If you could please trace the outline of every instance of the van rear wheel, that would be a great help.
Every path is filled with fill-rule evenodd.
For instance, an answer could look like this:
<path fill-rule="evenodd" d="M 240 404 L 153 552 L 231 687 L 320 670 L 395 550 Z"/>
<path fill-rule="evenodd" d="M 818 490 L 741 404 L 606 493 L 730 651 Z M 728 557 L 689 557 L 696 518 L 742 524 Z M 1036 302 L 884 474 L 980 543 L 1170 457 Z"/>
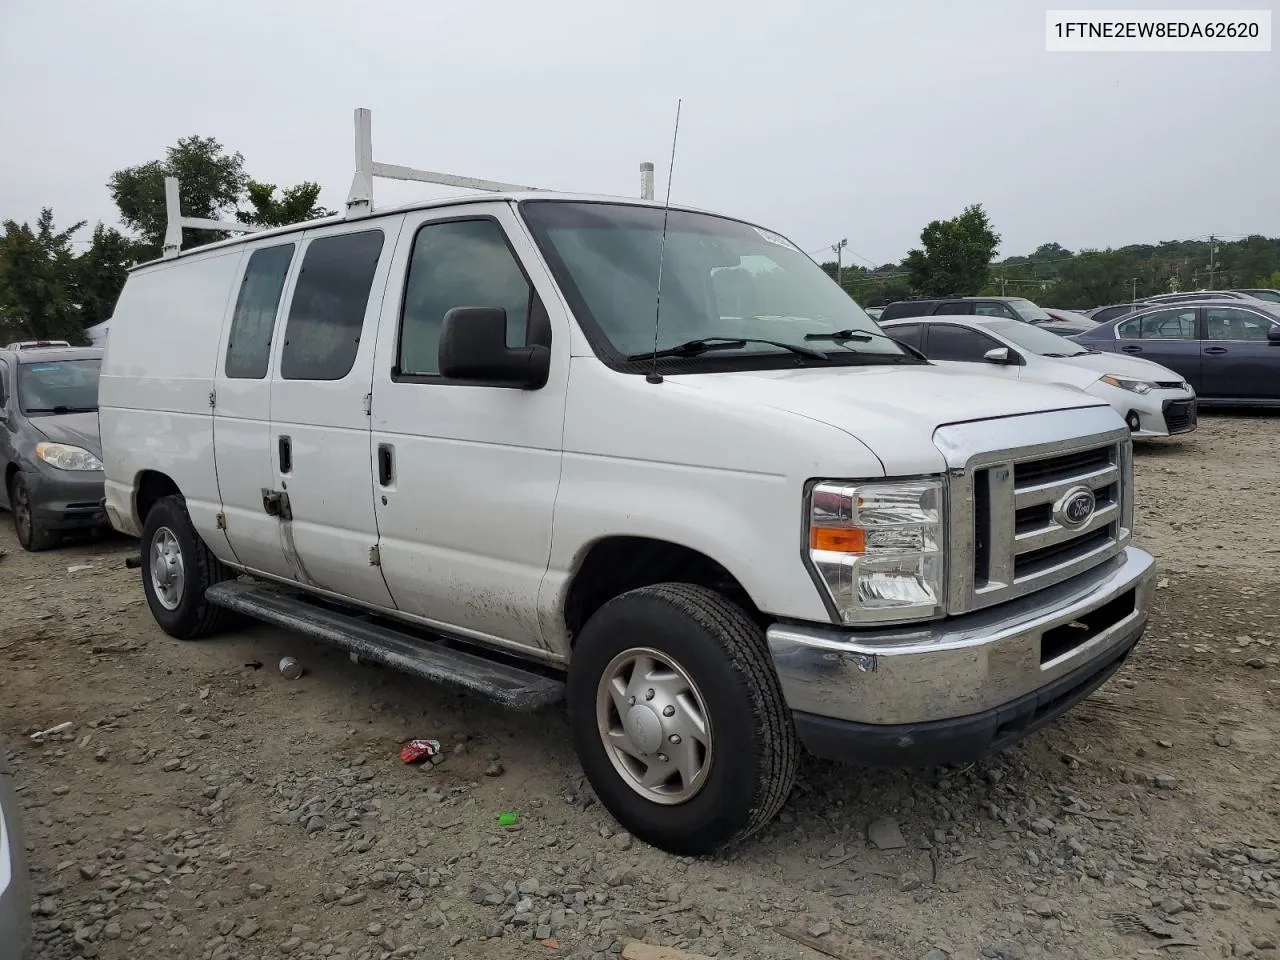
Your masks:
<path fill-rule="evenodd" d="M 229 612 L 205 600 L 205 591 L 215 583 L 233 577 L 234 573 L 217 559 L 200 538 L 193 527 L 181 496 L 171 495 L 159 499 L 147 513 L 143 528 L 141 575 L 146 599 L 155 620 L 165 632 L 179 639 L 196 639 L 222 629 L 232 621 Z"/>
<path fill-rule="evenodd" d="M 580 761 L 601 802 L 624 828 L 644 842 L 678 855 L 700 855 L 749 836 L 766 826 L 783 806 L 794 782 L 800 749 L 761 630 L 739 606 L 705 587 L 670 583 L 633 590 L 606 603 L 588 621 L 576 643 L 569 670 L 567 694 L 572 733 Z"/>

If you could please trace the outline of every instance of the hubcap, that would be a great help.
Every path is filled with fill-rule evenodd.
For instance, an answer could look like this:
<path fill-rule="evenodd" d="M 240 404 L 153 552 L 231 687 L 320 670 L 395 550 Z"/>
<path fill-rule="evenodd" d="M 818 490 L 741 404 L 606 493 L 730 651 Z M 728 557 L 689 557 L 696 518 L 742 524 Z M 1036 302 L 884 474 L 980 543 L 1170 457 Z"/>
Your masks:
<path fill-rule="evenodd" d="M 29 540 L 31 531 L 31 514 L 29 493 L 24 483 L 16 481 L 13 486 L 13 505 L 15 525 L 20 536 L 24 541 Z"/>
<path fill-rule="evenodd" d="M 597 692 L 597 729 L 611 761 L 627 785 L 650 801 L 671 806 L 692 799 L 705 785 L 712 763 L 711 725 L 703 697 L 688 673 L 671 656 L 649 648 L 634 648 L 616 656 L 602 673 Z"/>
<path fill-rule="evenodd" d="M 160 527 L 153 537 L 150 553 L 150 573 L 155 595 L 159 603 L 167 610 L 175 610 L 182 600 L 185 584 L 185 566 L 180 546 L 175 534 L 168 527 Z"/>

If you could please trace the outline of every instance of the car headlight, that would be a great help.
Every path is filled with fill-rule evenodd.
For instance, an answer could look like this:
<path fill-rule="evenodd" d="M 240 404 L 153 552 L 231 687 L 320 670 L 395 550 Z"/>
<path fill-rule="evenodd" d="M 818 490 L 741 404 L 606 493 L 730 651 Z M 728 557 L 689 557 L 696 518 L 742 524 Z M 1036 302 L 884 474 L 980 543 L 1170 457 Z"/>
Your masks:
<path fill-rule="evenodd" d="M 77 446 L 48 442 L 39 442 L 36 447 L 36 456 L 46 463 L 58 469 L 76 471 L 86 471 L 103 470 L 103 465 L 99 458 L 87 450 Z"/>
<path fill-rule="evenodd" d="M 1131 379 L 1115 375 L 1108 374 L 1101 377 L 1100 381 L 1115 387 L 1142 395 L 1151 392 L 1155 385 L 1149 382 Z"/>
<path fill-rule="evenodd" d="M 941 479 L 861 484 L 826 480 L 811 487 L 808 506 L 808 557 L 822 587 L 845 624 L 923 619 L 942 613 L 945 600 L 945 573 L 944 488 Z"/>

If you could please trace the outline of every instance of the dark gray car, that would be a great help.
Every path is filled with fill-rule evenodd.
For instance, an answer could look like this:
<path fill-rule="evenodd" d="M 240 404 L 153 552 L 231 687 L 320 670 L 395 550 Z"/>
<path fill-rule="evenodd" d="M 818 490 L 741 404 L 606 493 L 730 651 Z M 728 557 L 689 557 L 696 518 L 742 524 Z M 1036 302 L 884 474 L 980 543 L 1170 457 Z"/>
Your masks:
<path fill-rule="evenodd" d="M 13 781 L 13 772 L 9 765 L 4 747 L 0 744 L 0 953 L 5 959 L 26 960 L 31 956 L 32 942 L 31 890 L 19 805 Z"/>
<path fill-rule="evenodd" d="M 26 550 L 42 550 L 53 546 L 64 532 L 107 527 L 98 419 L 98 381 L 102 348 L 24 347 L 0 350 L 0 505 L 11 511 L 18 539 Z"/>
<path fill-rule="evenodd" d="M 1072 338 L 1076 342 L 1100 351 L 1120 353 L 1151 360 L 1179 373 L 1196 390 L 1199 406 L 1280 406 L 1280 306 L 1254 301 L 1228 299 L 1202 302 L 1140 305 L 1133 313 L 1099 324 L 1093 329 Z"/>

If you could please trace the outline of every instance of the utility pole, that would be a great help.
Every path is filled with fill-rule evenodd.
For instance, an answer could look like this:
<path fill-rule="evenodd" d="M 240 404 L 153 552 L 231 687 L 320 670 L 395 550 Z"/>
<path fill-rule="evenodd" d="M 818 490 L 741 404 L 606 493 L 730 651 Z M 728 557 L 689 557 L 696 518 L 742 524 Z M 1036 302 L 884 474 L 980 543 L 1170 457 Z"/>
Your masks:
<path fill-rule="evenodd" d="M 1006 292 L 1007 279 L 1002 275 L 999 280 L 1001 287 L 1001 296 L 1005 296 Z"/>
<path fill-rule="evenodd" d="M 1136 303 L 1136 289 L 1138 278 L 1132 278 L 1132 301 L 1130 302 Z"/>
<path fill-rule="evenodd" d="M 1210 234 L 1210 253 L 1211 257 L 1209 267 L 1209 289 L 1214 289 L 1214 278 L 1216 267 L 1216 255 L 1218 248 L 1215 237 Z"/>
<path fill-rule="evenodd" d="M 839 241 L 831 247 L 837 258 L 837 284 L 842 287 L 842 251 L 848 244 L 847 237 Z"/>

